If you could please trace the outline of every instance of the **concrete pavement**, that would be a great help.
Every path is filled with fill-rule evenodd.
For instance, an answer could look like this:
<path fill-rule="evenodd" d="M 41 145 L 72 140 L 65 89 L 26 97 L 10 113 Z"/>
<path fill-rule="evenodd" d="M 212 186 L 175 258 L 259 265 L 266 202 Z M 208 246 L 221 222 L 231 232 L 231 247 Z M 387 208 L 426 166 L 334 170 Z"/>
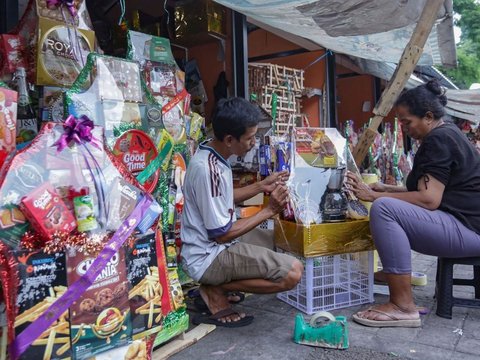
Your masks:
<path fill-rule="evenodd" d="M 346 350 L 335 350 L 318 348 L 295 344 L 292 340 L 295 314 L 299 311 L 271 295 L 249 295 L 239 308 L 255 316 L 254 322 L 247 327 L 233 329 L 219 328 L 196 343 L 171 358 L 174 359 L 243 359 L 368 359 L 418 359 L 425 360 L 458 359 L 467 360 L 480 359 L 480 309 L 454 307 L 452 320 L 441 318 L 435 315 L 434 284 L 436 269 L 436 258 L 414 253 L 412 257 L 414 271 L 426 273 L 428 277 L 428 285 L 414 287 L 414 294 L 417 305 L 426 307 L 430 312 L 422 317 L 422 328 L 411 329 L 403 328 L 371 328 L 358 325 L 351 320 L 351 315 L 361 309 L 365 308 L 369 304 L 330 311 L 335 315 L 343 315 L 348 317 L 350 347 Z M 473 297 L 473 288 L 459 287 L 454 291 L 464 297 Z M 455 270 L 466 277 L 471 277 L 472 267 L 462 266 Z M 375 302 L 384 302 L 388 297 L 384 295 L 375 294 Z"/>

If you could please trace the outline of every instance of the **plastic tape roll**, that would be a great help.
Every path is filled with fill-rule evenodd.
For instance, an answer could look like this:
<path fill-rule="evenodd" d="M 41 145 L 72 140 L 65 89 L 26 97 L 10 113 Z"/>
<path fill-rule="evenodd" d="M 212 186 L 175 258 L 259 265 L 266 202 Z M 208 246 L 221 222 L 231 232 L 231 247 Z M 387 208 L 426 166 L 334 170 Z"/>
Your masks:
<path fill-rule="evenodd" d="M 412 272 L 411 277 L 411 284 L 417 286 L 423 286 L 427 285 L 427 278 L 426 274 L 418 272 Z"/>
<path fill-rule="evenodd" d="M 330 313 L 326 311 L 322 311 L 315 313 L 310 320 L 310 326 L 314 327 L 318 327 L 320 324 L 316 322 L 321 318 L 325 318 L 329 320 L 328 322 L 332 322 L 336 320 L 334 316 Z"/>

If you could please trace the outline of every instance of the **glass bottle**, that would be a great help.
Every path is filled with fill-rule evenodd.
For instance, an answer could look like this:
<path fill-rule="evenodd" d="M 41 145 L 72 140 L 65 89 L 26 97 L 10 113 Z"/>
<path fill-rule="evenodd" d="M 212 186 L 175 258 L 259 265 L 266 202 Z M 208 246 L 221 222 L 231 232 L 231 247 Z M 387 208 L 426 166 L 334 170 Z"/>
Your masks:
<path fill-rule="evenodd" d="M 38 134 L 38 121 L 32 107 L 32 103 L 28 92 L 25 67 L 18 67 L 14 76 L 17 83 L 18 98 L 17 113 L 17 127 L 16 131 L 17 139 L 17 144 L 18 144 L 30 141 Z"/>

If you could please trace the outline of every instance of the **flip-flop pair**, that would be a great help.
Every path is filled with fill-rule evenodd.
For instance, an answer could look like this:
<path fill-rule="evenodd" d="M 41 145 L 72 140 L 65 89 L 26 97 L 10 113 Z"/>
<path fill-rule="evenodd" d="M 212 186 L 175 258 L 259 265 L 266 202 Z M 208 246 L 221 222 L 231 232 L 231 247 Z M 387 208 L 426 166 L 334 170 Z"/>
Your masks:
<path fill-rule="evenodd" d="M 199 297 L 195 297 L 193 302 L 198 311 L 205 312 L 209 312 L 208 306 L 206 304 L 201 296 L 197 296 Z M 233 301 L 229 301 L 231 305 L 232 304 L 238 304 L 244 301 L 245 297 L 244 293 L 240 292 L 229 292 L 227 296 L 231 297 L 235 296 L 239 298 L 239 300 Z"/>
<path fill-rule="evenodd" d="M 409 328 L 421 327 L 421 321 L 420 316 L 415 319 L 400 319 L 392 313 L 388 313 L 371 307 L 365 311 L 380 314 L 388 318 L 390 320 L 377 320 L 359 317 L 356 313 L 352 316 L 354 321 L 360 324 L 371 327 L 411 327 Z"/>
<path fill-rule="evenodd" d="M 197 325 L 202 324 L 212 324 L 218 326 L 230 328 L 242 327 L 251 324 L 254 318 L 253 316 L 246 316 L 236 321 L 224 322 L 220 321 L 220 319 L 228 316 L 235 315 L 239 315 L 239 313 L 232 308 L 228 308 L 215 313 L 216 314 L 204 313 L 195 315 L 192 320 L 193 324 Z"/>

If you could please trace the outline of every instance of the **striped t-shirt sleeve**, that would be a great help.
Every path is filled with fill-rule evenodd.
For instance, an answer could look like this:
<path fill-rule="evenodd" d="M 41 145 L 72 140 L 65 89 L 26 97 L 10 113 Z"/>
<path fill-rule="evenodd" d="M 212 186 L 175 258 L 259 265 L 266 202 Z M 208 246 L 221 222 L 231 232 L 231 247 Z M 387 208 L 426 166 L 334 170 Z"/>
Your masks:
<path fill-rule="evenodd" d="M 208 166 L 203 169 L 203 173 L 198 173 L 198 185 L 196 188 L 196 194 L 197 204 L 208 234 L 209 238 L 213 239 L 224 234 L 229 231 L 232 225 L 233 210 L 232 207 L 232 199 L 228 199 L 227 182 L 224 176 L 222 176 L 221 166 L 217 163 L 218 159 L 212 155 L 208 158 Z"/>

